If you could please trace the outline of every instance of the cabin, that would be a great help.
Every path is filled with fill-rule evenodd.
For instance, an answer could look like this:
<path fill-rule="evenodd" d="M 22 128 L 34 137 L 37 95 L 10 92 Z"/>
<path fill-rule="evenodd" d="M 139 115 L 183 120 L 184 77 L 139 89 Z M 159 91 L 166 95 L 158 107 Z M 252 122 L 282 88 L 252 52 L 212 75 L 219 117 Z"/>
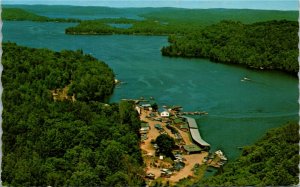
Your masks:
<path fill-rule="evenodd" d="M 201 136 L 199 131 L 198 126 L 194 118 L 189 118 L 191 117 L 184 116 L 184 117 L 188 124 L 191 135 L 193 142 L 201 147 L 207 149 L 207 151 L 210 147 L 210 144 L 209 144 L 203 140 Z"/>

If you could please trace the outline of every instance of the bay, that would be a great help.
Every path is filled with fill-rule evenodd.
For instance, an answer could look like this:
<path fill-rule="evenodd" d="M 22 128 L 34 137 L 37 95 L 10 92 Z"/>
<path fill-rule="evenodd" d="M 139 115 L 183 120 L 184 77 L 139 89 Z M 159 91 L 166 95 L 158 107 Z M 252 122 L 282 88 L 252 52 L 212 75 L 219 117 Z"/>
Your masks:
<path fill-rule="evenodd" d="M 213 150 L 222 149 L 230 160 L 237 158 L 240 153 L 239 147 L 252 144 L 262 136 L 268 129 L 279 126 L 288 121 L 298 121 L 298 78 L 280 72 L 260 71 L 251 70 L 237 66 L 214 63 L 204 59 L 191 59 L 163 57 L 160 52 L 161 47 L 167 45 L 167 36 L 136 36 L 118 35 L 100 36 L 64 35 L 64 29 L 75 24 L 71 23 L 42 23 L 26 21 L 21 22 L 5 21 L 3 27 L 3 41 L 15 42 L 20 45 L 39 48 L 47 48 L 57 51 L 65 49 L 75 50 L 81 49 L 86 53 L 90 54 L 101 60 L 105 61 L 114 71 L 118 79 L 125 83 L 117 86 L 109 102 L 117 102 L 124 98 L 154 97 L 159 105 L 182 105 L 185 111 L 207 111 L 209 115 L 196 117 L 201 134 L 204 140 L 211 144 Z M 251 79 L 245 81 L 245 77 Z"/>

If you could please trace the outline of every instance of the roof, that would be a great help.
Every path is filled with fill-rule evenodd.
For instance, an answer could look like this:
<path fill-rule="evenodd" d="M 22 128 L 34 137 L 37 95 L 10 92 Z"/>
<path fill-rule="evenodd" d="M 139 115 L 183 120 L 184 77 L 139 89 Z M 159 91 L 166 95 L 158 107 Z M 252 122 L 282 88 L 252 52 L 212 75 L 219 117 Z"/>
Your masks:
<path fill-rule="evenodd" d="M 186 118 L 188 122 L 190 128 L 196 128 L 197 130 L 198 126 L 194 118 L 184 116 L 184 118 Z"/>
<path fill-rule="evenodd" d="M 198 129 L 195 129 L 191 128 L 190 131 L 192 137 L 194 141 L 198 143 L 203 146 L 210 146 L 210 144 L 209 144 L 202 139 L 200 133 Z"/>
<path fill-rule="evenodd" d="M 190 144 L 192 145 L 183 145 L 183 147 L 186 151 L 191 152 L 198 152 L 202 150 L 200 147 L 194 144 Z"/>
<path fill-rule="evenodd" d="M 189 127 L 190 127 L 190 132 L 193 140 L 197 143 L 203 146 L 210 146 L 210 144 L 209 144 L 202 139 L 199 131 L 198 126 L 195 119 L 190 117 L 184 116 L 182 116 L 186 119 L 187 119 Z"/>

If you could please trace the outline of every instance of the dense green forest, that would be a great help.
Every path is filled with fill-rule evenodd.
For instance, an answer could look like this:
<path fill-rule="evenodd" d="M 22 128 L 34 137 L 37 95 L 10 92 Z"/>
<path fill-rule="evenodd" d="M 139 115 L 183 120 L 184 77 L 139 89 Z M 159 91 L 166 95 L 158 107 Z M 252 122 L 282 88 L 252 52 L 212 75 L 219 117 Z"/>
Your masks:
<path fill-rule="evenodd" d="M 290 123 L 282 127 L 270 130 L 262 139 L 253 145 L 244 147 L 241 157 L 235 161 L 224 166 L 223 170 L 220 174 L 203 180 L 192 186 L 288 186 L 297 185 L 299 182 L 299 167 L 298 169 L 299 161 L 299 127 L 297 123 Z"/>
<path fill-rule="evenodd" d="M 163 55 L 168 56 L 193 57 L 208 58 L 213 61 L 227 63 L 242 64 L 252 68 L 269 69 L 276 69 L 294 73 L 298 72 L 298 22 L 292 21 L 282 20 L 280 21 L 273 21 L 259 22 L 251 24 L 242 24 L 241 22 L 225 21 L 209 26 L 204 29 L 197 32 L 193 32 L 183 36 L 173 35 L 169 37 L 170 46 L 164 47 L 161 49 Z"/>
<path fill-rule="evenodd" d="M 193 9 L 171 8 L 165 8 L 163 9 L 156 9 L 150 12 L 146 12 L 139 15 L 147 19 L 158 20 L 169 23 L 180 23 L 193 24 L 197 23 L 203 25 L 201 26 L 206 26 L 210 25 L 215 24 L 223 20 L 239 21 L 246 24 L 273 20 L 280 20 L 285 19 L 291 21 L 298 21 L 298 11 L 289 11 L 267 10 L 263 10 L 241 9 Z"/>
<path fill-rule="evenodd" d="M 64 19 L 66 18 L 50 18 L 43 16 L 41 16 L 26 10 L 18 8 L 2 8 L 2 15 L 1 15 L 3 20 L 12 21 L 23 21 L 27 20 L 29 21 L 48 22 L 80 22 L 80 20 L 78 19 L 70 18 Z"/>
<path fill-rule="evenodd" d="M 76 26 L 65 29 L 67 34 L 126 34 L 149 35 L 168 35 L 173 34 L 182 35 L 196 32 L 202 29 L 206 26 L 211 25 L 225 19 L 236 21 L 240 21 L 244 23 L 251 23 L 270 20 L 280 20 L 284 19 L 293 21 L 297 21 L 298 15 L 296 11 L 283 11 L 249 10 L 214 9 L 199 9 L 191 10 L 187 9 L 165 8 L 158 9 L 155 9 L 139 15 L 145 18 L 144 20 L 137 20 L 121 18 L 89 20 L 85 20 Z M 109 25 L 109 23 L 129 23 L 133 26 L 129 28 L 115 28 Z"/>
<path fill-rule="evenodd" d="M 181 34 L 186 34 L 198 30 L 202 28 L 200 24 L 195 24 L 192 26 L 187 23 L 169 23 L 163 22 L 156 20 L 151 19 L 141 20 L 140 21 L 131 19 L 121 18 L 113 18 L 109 19 L 87 20 L 82 22 L 76 26 L 67 28 L 65 31 L 66 34 L 88 34 L 93 35 L 116 34 L 139 35 L 158 35 Z M 119 28 L 108 25 L 112 23 L 115 24 L 132 24 L 132 26 L 128 28 Z"/>
<path fill-rule="evenodd" d="M 13 43 L 4 43 L 2 62 L 4 69 L 2 76 L 2 82 L 4 89 L 2 98 L 3 104 L 2 124 L 3 132 L 2 140 L 3 144 L 2 171 L 1 179 L 4 185 L 17 186 L 143 186 L 143 162 L 139 146 L 139 134 L 140 122 L 138 116 L 131 103 L 125 101 L 118 104 L 106 104 L 102 102 L 112 93 L 114 85 L 114 74 L 108 66 L 89 55 L 85 55 L 80 51 L 69 51 L 55 52 L 45 49 L 36 49 L 18 46 Z M 70 86 L 70 94 L 75 94 L 76 101 L 65 100 L 61 101 L 54 101 L 51 93 L 53 89 L 66 87 Z"/>

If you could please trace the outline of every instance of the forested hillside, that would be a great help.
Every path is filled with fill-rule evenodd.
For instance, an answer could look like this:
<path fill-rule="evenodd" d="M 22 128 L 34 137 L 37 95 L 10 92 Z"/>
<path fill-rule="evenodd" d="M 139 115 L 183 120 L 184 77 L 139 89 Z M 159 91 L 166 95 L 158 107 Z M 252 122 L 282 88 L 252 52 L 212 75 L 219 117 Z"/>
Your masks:
<path fill-rule="evenodd" d="M 282 20 L 280 21 L 273 21 L 261 22 L 250 24 L 242 24 L 241 22 L 225 21 L 215 24 L 197 32 L 193 32 L 183 36 L 173 35 L 169 37 L 170 46 L 164 47 L 161 49 L 163 55 L 168 56 L 193 57 L 208 58 L 213 61 L 227 63 L 242 64 L 252 68 L 267 69 L 276 69 L 294 73 L 298 73 L 298 23 L 293 21 Z"/>
<path fill-rule="evenodd" d="M 48 22 L 80 22 L 80 20 L 78 19 L 70 18 L 64 19 L 66 18 L 50 18 L 43 16 L 38 15 L 29 11 L 19 8 L 2 8 L 2 15 L 1 13 L 2 20 L 13 21 L 29 21 Z"/>
<path fill-rule="evenodd" d="M 274 20 L 281 20 L 285 19 L 291 21 L 297 21 L 298 15 L 296 11 L 282 11 L 260 10 L 245 10 L 223 9 L 193 9 L 193 10 L 177 8 L 156 8 L 152 9 L 145 9 L 146 13 L 138 14 L 146 19 L 142 20 L 137 20 L 120 18 L 108 19 L 86 20 L 83 21 L 79 24 L 73 27 L 67 28 L 65 32 L 68 34 L 97 34 L 101 35 L 106 34 L 114 34 L 157 35 L 171 35 L 169 34 L 183 35 L 197 32 L 201 29 L 206 29 L 205 27 L 219 22 L 226 19 L 228 20 L 239 21 L 243 23 L 251 23 Z M 109 23 L 129 23 L 133 26 L 129 28 L 115 28 L 109 25 Z M 140 9 L 136 9 L 137 12 Z"/>
<path fill-rule="evenodd" d="M 161 10 L 159 9 L 155 9 L 151 12 L 146 12 L 140 15 L 147 19 L 158 20 L 165 22 L 172 23 L 176 22 L 179 23 L 184 23 L 193 24 L 197 23 L 203 25 L 201 26 L 206 26 L 210 25 L 215 24 L 223 20 L 239 21 L 243 23 L 248 24 L 258 22 L 274 20 L 281 20 L 285 19 L 291 21 L 298 21 L 298 11 L 290 11 L 268 10 L 241 9 L 225 9 L 221 8 L 209 9 L 193 9 L 171 8 L 165 8 Z"/>
<path fill-rule="evenodd" d="M 2 11 L 2 19 L 5 20 L 17 20 L 21 21 L 23 20 L 40 21 L 47 21 L 48 19 L 48 18 L 44 16 L 40 16 L 30 12 L 26 11 L 22 9 L 16 8 L 3 8 Z"/>
<path fill-rule="evenodd" d="M 67 28 L 65 31 L 66 34 L 102 35 L 109 34 L 109 35 L 114 34 L 138 35 L 158 35 L 181 34 L 186 34 L 198 30 L 202 28 L 200 24 L 195 24 L 191 25 L 187 23 L 182 22 L 170 23 L 163 22 L 156 20 L 151 19 L 143 20 L 137 20 L 121 18 L 115 19 L 109 19 L 86 20 L 75 26 Z M 110 26 L 111 23 L 116 24 L 131 24 L 132 26 L 128 28 L 118 28 Z"/>
<path fill-rule="evenodd" d="M 259 141 L 255 145 L 244 147 L 241 157 L 237 160 L 226 165 L 222 173 L 199 182 L 199 183 L 194 186 L 288 186 L 297 185 L 299 182 L 299 167 L 298 169 L 299 161 L 299 127 L 297 123 L 290 123 L 282 127 L 271 130 Z"/>
<path fill-rule="evenodd" d="M 2 98 L 3 104 L 2 124 L 3 134 L 2 181 L 4 185 L 13 186 L 141 186 L 143 182 L 143 163 L 139 146 L 139 137 L 138 132 L 140 125 L 138 115 L 131 103 L 125 102 L 110 105 L 102 103 L 112 93 L 114 85 L 114 75 L 111 69 L 105 64 L 88 55 L 84 55 L 81 51 L 70 51 L 54 52 L 49 50 L 20 47 L 12 43 L 4 43 L 2 62 L 4 69 L 2 76 L 2 82 L 4 89 Z M 61 101 L 54 101 L 50 90 L 70 87 L 70 95 L 74 94 L 76 101 L 65 100 Z"/>

